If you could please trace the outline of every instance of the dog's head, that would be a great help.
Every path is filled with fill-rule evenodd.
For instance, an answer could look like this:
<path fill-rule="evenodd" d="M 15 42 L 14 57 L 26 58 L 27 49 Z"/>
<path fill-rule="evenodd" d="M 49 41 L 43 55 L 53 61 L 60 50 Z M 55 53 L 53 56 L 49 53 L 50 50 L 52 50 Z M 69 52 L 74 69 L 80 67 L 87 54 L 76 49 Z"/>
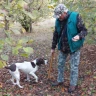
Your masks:
<path fill-rule="evenodd" d="M 36 65 L 40 66 L 42 64 L 48 65 L 47 64 L 48 61 L 46 59 L 42 58 L 37 58 L 36 61 Z"/>

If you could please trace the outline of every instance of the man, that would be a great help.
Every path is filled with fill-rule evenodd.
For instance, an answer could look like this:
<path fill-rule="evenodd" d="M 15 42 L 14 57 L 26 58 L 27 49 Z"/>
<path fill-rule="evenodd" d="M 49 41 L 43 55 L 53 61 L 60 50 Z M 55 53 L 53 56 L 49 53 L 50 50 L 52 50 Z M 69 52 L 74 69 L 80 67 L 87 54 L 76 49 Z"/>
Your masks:
<path fill-rule="evenodd" d="M 51 53 L 52 55 L 55 51 L 55 49 L 58 42 L 59 57 L 58 55 L 58 77 L 56 82 L 51 84 L 54 86 L 62 85 L 64 81 L 64 72 L 65 62 L 68 55 L 70 54 L 70 69 L 71 67 L 70 72 L 70 85 L 68 91 L 70 93 L 75 91 L 77 85 L 78 77 L 78 69 L 80 58 L 80 49 L 83 45 L 85 36 L 87 35 L 87 29 L 86 29 L 80 16 L 79 13 L 75 12 L 72 12 L 68 11 L 67 7 L 63 4 L 59 4 L 58 7 L 57 5 L 54 11 L 54 18 L 56 18 L 55 26 L 55 30 L 53 36 L 52 46 Z"/>

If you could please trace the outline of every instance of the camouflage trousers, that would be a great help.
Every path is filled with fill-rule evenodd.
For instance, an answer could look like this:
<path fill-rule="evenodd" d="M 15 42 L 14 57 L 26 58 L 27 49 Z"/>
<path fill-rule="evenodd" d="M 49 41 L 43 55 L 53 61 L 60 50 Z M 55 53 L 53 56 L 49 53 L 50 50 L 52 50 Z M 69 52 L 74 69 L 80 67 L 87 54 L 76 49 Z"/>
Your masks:
<path fill-rule="evenodd" d="M 70 85 L 76 86 L 77 85 L 78 77 L 78 69 L 80 58 L 80 50 L 79 50 L 71 54 L 70 55 Z M 69 54 L 64 54 L 64 53 L 60 51 L 58 58 L 58 76 L 57 81 L 59 82 L 63 82 L 64 80 L 64 72 L 66 59 Z"/>

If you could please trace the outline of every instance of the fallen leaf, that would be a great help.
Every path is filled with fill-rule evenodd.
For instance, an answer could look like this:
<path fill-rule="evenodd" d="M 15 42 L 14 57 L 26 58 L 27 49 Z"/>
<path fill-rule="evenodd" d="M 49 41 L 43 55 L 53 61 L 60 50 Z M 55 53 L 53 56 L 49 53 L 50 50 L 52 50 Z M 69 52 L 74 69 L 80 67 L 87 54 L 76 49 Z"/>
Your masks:
<path fill-rule="evenodd" d="M 0 88 L 2 88 L 2 84 L 3 85 L 0 81 Z"/>

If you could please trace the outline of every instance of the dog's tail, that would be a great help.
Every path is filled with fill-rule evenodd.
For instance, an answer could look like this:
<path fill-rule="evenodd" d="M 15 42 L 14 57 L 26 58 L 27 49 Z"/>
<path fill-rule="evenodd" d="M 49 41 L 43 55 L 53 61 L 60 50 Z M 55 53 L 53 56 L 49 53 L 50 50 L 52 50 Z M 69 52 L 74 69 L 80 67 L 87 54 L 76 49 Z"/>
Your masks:
<path fill-rule="evenodd" d="M 3 68 L 10 69 L 10 66 L 6 66 Z"/>

